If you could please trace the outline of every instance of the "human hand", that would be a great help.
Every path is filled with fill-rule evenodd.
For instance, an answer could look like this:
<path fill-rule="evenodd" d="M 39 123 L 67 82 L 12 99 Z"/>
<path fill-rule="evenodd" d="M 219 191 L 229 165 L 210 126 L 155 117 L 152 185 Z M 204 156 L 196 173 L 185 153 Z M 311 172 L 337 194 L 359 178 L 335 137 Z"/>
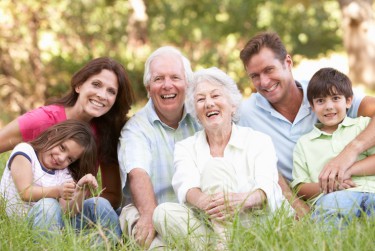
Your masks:
<path fill-rule="evenodd" d="M 77 182 L 76 187 L 76 188 L 81 190 L 84 189 L 90 189 L 88 188 L 94 189 L 98 188 L 98 183 L 95 177 L 91 174 L 87 174 L 84 176 Z"/>
<path fill-rule="evenodd" d="M 135 241 L 136 239 L 137 244 L 143 247 L 147 250 L 151 244 L 154 239 L 156 234 L 152 221 L 152 216 L 140 216 L 140 217 L 135 225 L 133 229 L 133 234 Z"/>
<path fill-rule="evenodd" d="M 335 181 L 334 190 L 335 191 L 345 190 L 353 187 L 356 187 L 356 185 L 352 180 L 351 178 L 347 178 L 349 179 L 345 179 L 341 184 L 338 180 Z"/>
<path fill-rule="evenodd" d="M 60 198 L 64 199 L 65 200 L 71 200 L 73 198 L 75 189 L 75 184 L 73 180 L 65 182 L 58 187 L 59 191 Z"/>
<path fill-rule="evenodd" d="M 335 182 L 337 179 L 339 183 L 343 183 L 347 171 L 352 165 L 356 161 L 356 157 L 354 153 L 349 152 L 347 153 L 343 151 L 336 157 L 328 162 L 324 167 L 319 176 L 319 184 L 321 189 L 324 194 L 329 193 L 334 191 L 335 186 Z"/>
<path fill-rule="evenodd" d="M 210 201 L 205 211 L 209 215 L 211 219 L 222 220 L 231 219 L 237 212 L 243 208 L 246 199 L 248 195 L 247 193 L 221 193 L 223 192 L 212 195 L 210 198 Z"/>

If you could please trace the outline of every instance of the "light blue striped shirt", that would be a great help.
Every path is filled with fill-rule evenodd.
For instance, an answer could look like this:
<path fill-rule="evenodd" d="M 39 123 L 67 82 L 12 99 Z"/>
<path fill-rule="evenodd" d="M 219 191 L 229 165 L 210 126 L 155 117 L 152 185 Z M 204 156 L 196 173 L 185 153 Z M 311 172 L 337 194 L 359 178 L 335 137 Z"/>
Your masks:
<path fill-rule="evenodd" d="M 172 128 L 162 122 L 156 114 L 152 100 L 150 99 L 147 104 L 128 121 L 122 130 L 121 133 L 118 151 L 118 155 L 121 172 L 123 188 L 126 182 L 126 174 L 135 168 L 141 168 L 148 173 L 153 184 L 154 190 L 158 203 L 167 202 L 177 202 L 177 198 L 173 190 L 171 183 L 174 172 L 173 163 L 173 156 L 175 143 L 192 135 L 200 129 L 198 123 L 185 111 L 177 129 Z M 128 185 L 123 189 L 127 205 L 131 200 Z"/>
<path fill-rule="evenodd" d="M 281 173 L 288 181 L 292 181 L 293 157 L 293 150 L 298 139 L 303 135 L 311 131 L 314 125 L 318 121 L 314 112 L 312 111 L 306 95 L 308 82 L 301 82 L 302 84 L 295 82 L 302 89 L 304 94 L 302 103 L 297 115 L 293 123 L 287 119 L 273 108 L 269 102 L 264 97 L 258 93 L 254 93 L 246 100 L 241 105 L 239 125 L 251 127 L 255 130 L 268 134 L 272 139 L 275 146 L 278 159 L 278 168 Z M 348 112 L 348 116 L 353 117 L 357 117 L 358 109 L 364 95 L 356 93 L 355 92 L 352 105 Z"/>

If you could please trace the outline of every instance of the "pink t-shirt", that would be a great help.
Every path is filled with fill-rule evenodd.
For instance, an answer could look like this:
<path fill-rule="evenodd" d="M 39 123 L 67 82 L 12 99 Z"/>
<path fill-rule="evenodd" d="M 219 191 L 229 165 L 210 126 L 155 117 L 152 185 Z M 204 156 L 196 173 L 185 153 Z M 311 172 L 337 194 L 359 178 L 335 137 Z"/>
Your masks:
<path fill-rule="evenodd" d="M 23 141 L 28 142 L 34 139 L 38 136 L 45 130 L 50 127 L 60 122 L 67 120 L 64 106 L 58 105 L 49 105 L 47 106 L 43 106 L 36 109 L 30 111 L 22 115 L 18 118 L 18 122 Z"/>

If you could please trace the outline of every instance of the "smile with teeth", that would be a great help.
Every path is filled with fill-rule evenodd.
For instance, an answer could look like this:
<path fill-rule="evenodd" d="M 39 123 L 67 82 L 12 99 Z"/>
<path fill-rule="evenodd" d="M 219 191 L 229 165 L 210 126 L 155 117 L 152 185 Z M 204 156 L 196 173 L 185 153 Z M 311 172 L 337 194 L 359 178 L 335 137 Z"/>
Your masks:
<path fill-rule="evenodd" d="M 176 94 L 168 94 L 164 95 L 161 95 L 161 98 L 164 99 L 172 99 L 176 97 L 178 95 Z"/>
<path fill-rule="evenodd" d="M 105 105 L 95 100 L 90 99 L 90 103 L 91 103 L 96 106 L 100 107 L 104 107 Z"/>
<path fill-rule="evenodd" d="M 216 115 L 220 114 L 219 113 L 218 111 L 211 111 L 207 113 L 206 116 L 209 117 Z"/>
<path fill-rule="evenodd" d="M 323 116 L 328 117 L 333 117 L 337 114 L 335 113 L 328 113 L 330 114 L 326 114 Z"/>
<path fill-rule="evenodd" d="M 276 89 L 279 84 L 279 82 L 276 83 L 269 88 L 267 89 L 262 89 L 267 92 L 271 92 Z"/>

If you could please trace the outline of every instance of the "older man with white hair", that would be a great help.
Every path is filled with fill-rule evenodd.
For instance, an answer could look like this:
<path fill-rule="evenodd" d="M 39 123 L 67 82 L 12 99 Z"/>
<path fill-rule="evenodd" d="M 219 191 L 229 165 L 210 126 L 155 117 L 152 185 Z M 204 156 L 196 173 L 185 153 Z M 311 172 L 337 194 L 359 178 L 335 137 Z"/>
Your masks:
<path fill-rule="evenodd" d="M 128 121 L 122 130 L 118 151 L 118 156 L 123 178 L 128 177 L 124 191 L 127 205 L 121 210 L 120 221 L 123 232 L 129 236 L 133 236 L 138 244 L 146 248 L 153 248 L 161 245 L 161 241 L 155 237 L 156 233 L 152 221 L 153 211 L 159 203 L 177 201 L 171 182 L 174 171 L 173 166 L 173 155 L 175 143 L 192 135 L 200 128 L 192 117 L 186 112 L 184 104 L 186 88 L 191 79 L 192 72 L 189 60 L 181 54 L 179 50 L 169 46 L 165 46 L 158 49 L 152 53 L 145 63 L 144 84 L 147 90 L 149 99 L 148 103 Z"/>

